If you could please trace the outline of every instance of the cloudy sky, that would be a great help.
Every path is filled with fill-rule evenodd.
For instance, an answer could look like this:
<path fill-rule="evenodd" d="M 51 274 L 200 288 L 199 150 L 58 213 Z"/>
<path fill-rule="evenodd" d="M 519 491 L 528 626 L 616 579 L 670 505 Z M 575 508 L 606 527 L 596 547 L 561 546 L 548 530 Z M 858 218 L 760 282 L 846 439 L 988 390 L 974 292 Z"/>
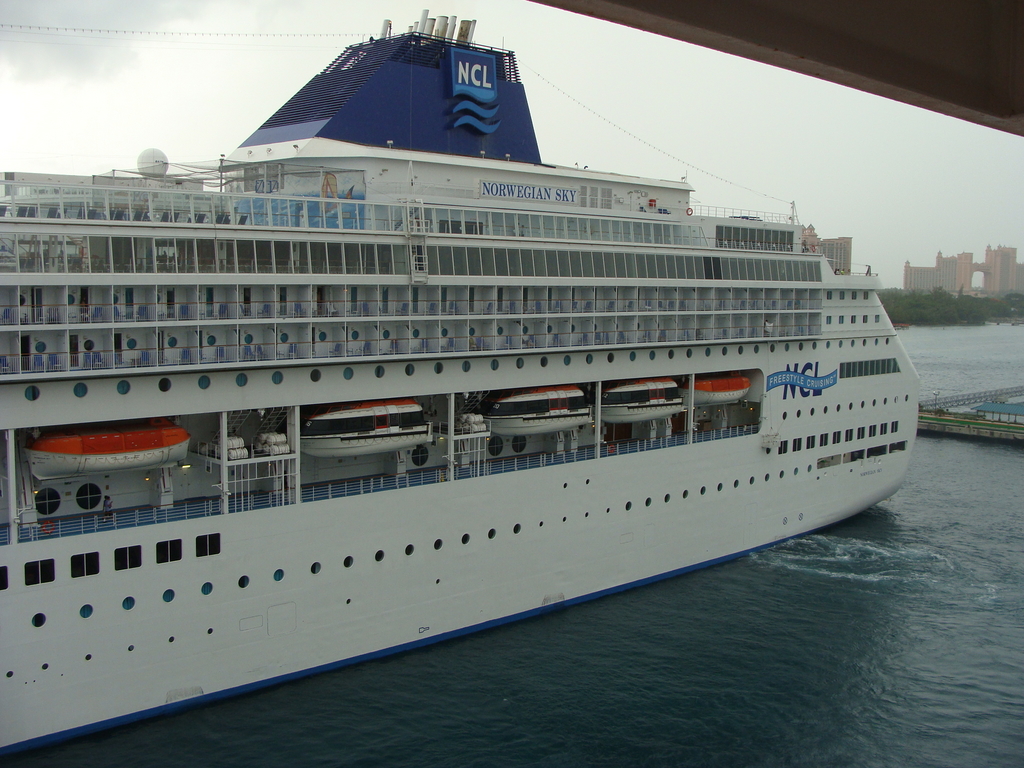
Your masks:
<path fill-rule="evenodd" d="M 688 177 L 701 204 L 786 212 L 792 199 L 803 224 L 813 223 L 822 237 L 853 236 L 855 263 L 870 264 L 888 286 L 901 286 L 904 261 L 931 266 L 938 250 L 948 255 L 970 250 L 981 261 L 987 244 L 1019 247 L 1024 261 L 1024 139 L 687 44 L 519 0 L 450 1 L 430 13 L 478 19 L 476 42 L 516 50 L 545 162 L 664 178 Z M 83 174 L 135 166 L 140 151 L 158 146 L 175 162 L 211 160 L 233 149 L 348 44 L 379 34 L 384 15 L 401 31 L 418 19 L 424 2 L 341 0 L 35 0 L 0 0 L 0 92 L 6 119 L 0 121 L 0 171 L 40 171 Z M 297 37 L 258 37 L 293 32 Z"/>

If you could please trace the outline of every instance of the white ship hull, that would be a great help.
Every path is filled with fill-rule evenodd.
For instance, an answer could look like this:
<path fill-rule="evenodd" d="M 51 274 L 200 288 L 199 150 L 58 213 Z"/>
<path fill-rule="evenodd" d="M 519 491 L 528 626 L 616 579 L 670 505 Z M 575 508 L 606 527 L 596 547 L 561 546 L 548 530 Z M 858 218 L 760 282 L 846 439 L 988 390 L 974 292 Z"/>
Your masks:
<path fill-rule="evenodd" d="M 46 600 L 61 633 L 41 640 L 27 624 L 6 630 L 5 659 L 18 658 L 16 678 L 0 681 L 5 701 L 0 736 L 3 744 L 33 745 L 189 705 L 520 618 L 721 561 L 839 521 L 892 494 L 905 475 L 908 453 L 817 472 L 779 458 L 766 463 L 759 439 L 752 436 L 533 470 L 526 483 L 515 473 L 304 505 L 300 517 L 259 510 L 208 521 L 223 534 L 223 556 L 194 562 L 147 585 L 124 583 L 117 573 Z M 159 537 L 191 536 L 197 529 L 192 522 L 162 525 Z M 82 540 L 64 539 L 53 552 L 66 556 L 82 548 Z M 35 595 L 23 595 L 12 608 L 20 613 L 40 607 Z M 88 600 L 98 607 L 88 624 L 76 616 L 80 602 Z M 137 531 L 111 533 L 111 546 L 137 542 Z M 131 592 L 139 602 L 131 612 L 122 611 L 120 601 Z M 171 604 L 160 599 L 167 587 L 176 590 Z M 205 597 L 199 588 L 208 580 L 215 588 Z M 245 574 L 252 580 L 244 591 L 236 583 Z M 528 572 L 521 568 L 524 556 L 535 564 Z M 249 531 L 260 530 L 263 541 L 252 540 Z M 285 572 L 280 583 L 272 578 L 278 567 Z M 355 558 L 351 569 L 342 564 L 347 554 Z M 315 561 L 323 565 L 316 576 L 309 570 Z"/>
<path fill-rule="evenodd" d="M 395 434 L 379 437 L 347 437 L 331 436 L 301 437 L 301 451 L 310 456 L 326 458 L 363 455 L 373 453 L 389 452 L 402 450 L 420 445 L 430 440 L 430 430 L 426 427 L 411 434 Z"/>
<path fill-rule="evenodd" d="M 681 412 L 684 407 L 680 399 L 679 401 L 656 404 L 638 404 L 602 406 L 602 421 L 609 423 L 635 423 L 640 421 L 669 418 Z"/>
<path fill-rule="evenodd" d="M 538 435 L 576 428 L 588 423 L 591 419 L 589 412 L 584 413 L 571 413 L 563 415 L 557 415 L 544 413 L 521 416 L 498 417 L 486 418 L 485 421 L 490 431 L 495 434 L 512 436 L 523 435 Z"/>

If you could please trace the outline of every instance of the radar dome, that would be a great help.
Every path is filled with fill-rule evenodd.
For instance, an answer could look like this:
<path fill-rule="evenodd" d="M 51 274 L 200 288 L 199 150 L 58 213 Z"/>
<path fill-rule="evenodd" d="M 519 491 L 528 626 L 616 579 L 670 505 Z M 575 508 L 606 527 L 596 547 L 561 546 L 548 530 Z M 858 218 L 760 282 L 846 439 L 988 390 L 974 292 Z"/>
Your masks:
<path fill-rule="evenodd" d="M 168 168 L 168 159 L 164 152 L 155 148 L 150 148 L 145 150 L 138 156 L 137 163 L 137 168 L 139 173 L 144 176 L 156 178 L 162 177 L 166 175 Z"/>

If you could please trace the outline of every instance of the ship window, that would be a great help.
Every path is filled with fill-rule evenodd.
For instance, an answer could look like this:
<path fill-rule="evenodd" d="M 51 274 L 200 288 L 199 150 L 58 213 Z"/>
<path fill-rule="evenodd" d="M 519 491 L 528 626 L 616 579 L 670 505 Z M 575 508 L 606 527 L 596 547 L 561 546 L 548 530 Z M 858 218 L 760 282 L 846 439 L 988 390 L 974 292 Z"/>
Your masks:
<path fill-rule="evenodd" d="M 100 569 L 99 566 L 99 552 L 86 553 L 73 555 L 70 562 L 72 578 L 79 578 L 98 574 Z"/>
<path fill-rule="evenodd" d="M 853 440 L 853 429 L 845 429 L 844 441 L 848 442 Z"/>
<path fill-rule="evenodd" d="M 891 430 L 891 431 L 894 435 L 898 430 L 899 422 L 897 421 L 892 421 L 890 426 Z"/>
<path fill-rule="evenodd" d="M 806 438 L 806 449 L 810 450 L 815 448 L 816 437 L 812 435 Z"/>
<path fill-rule="evenodd" d="M 174 539 L 176 540 L 161 541 L 156 544 L 156 562 L 159 564 L 182 560 L 182 539 Z"/>
<path fill-rule="evenodd" d="M 4 590 L 8 589 L 8 566 L 0 566 L 0 590 Z"/>
<path fill-rule="evenodd" d="M 793 450 L 794 452 L 802 450 L 802 438 L 794 438 L 793 441 Z"/>
<path fill-rule="evenodd" d="M 45 516 L 55 513 L 59 507 L 61 499 L 60 494 L 55 488 L 47 487 L 39 490 L 36 495 L 35 506 L 37 513 Z"/>
<path fill-rule="evenodd" d="M 142 552 L 141 545 L 134 545 L 129 547 L 123 547 L 115 549 L 114 556 L 114 566 L 115 570 L 122 570 L 142 567 Z"/>
<path fill-rule="evenodd" d="M 55 561 L 52 559 L 26 562 L 24 566 L 24 573 L 26 586 L 52 582 L 55 580 Z"/>
<path fill-rule="evenodd" d="M 513 451 L 516 453 L 521 453 L 525 449 L 526 445 L 526 437 L 523 435 L 517 435 L 513 437 L 512 444 Z"/>
<path fill-rule="evenodd" d="M 196 537 L 196 556 L 199 557 L 211 556 L 220 554 L 221 550 L 220 533 L 213 533 L 211 534 L 201 535 Z"/>
<path fill-rule="evenodd" d="M 871 437 L 875 437 L 877 433 L 877 430 L 876 425 L 870 425 L 868 432 L 868 436 Z"/>
<path fill-rule="evenodd" d="M 102 498 L 102 494 L 100 489 L 96 484 L 90 483 L 81 485 L 76 494 L 76 501 L 82 510 L 87 510 L 95 508 L 100 502 Z"/>
<path fill-rule="evenodd" d="M 828 433 L 822 433 L 819 437 L 819 447 L 826 447 L 829 442 L 829 437 Z"/>
<path fill-rule="evenodd" d="M 427 448 L 423 446 L 418 446 L 412 450 L 411 457 L 412 461 L 415 466 L 423 466 L 426 462 L 430 453 Z"/>
<path fill-rule="evenodd" d="M 787 453 L 789 449 L 788 440 L 783 440 L 779 442 L 778 450 L 778 454 L 783 454 Z"/>
<path fill-rule="evenodd" d="M 488 442 L 488 451 L 491 456 L 498 456 L 502 452 L 503 446 L 503 438 L 499 435 L 493 435 Z"/>
<path fill-rule="evenodd" d="M 832 434 L 832 444 L 838 444 L 841 440 L 841 431 L 834 431 Z"/>
<path fill-rule="evenodd" d="M 897 451 L 904 451 L 906 448 L 906 441 L 901 441 L 889 445 L 889 449 L 890 453 Z"/>
<path fill-rule="evenodd" d="M 865 436 L 865 427 L 862 426 L 857 428 L 857 439 L 863 439 Z"/>

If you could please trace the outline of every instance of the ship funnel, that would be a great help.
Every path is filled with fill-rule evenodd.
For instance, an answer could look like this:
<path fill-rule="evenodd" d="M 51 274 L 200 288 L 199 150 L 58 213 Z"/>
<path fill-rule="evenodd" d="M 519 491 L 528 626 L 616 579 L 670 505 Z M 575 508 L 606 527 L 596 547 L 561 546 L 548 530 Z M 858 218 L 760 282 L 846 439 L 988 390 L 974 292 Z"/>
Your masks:
<path fill-rule="evenodd" d="M 414 31 L 422 33 L 425 28 L 429 14 L 429 9 L 423 9 L 420 20 L 416 26 Z"/>
<path fill-rule="evenodd" d="M 447 33 L 445 36 L 446 39 L 451 40 L 453 39 L 457 24 L 457 16 L 450 16 Z"/>
<path fill-rule="evenodd" d="M 433 32 L 437 37 L 442 38 L 445 36 L 447 30 L 449 18 L 448 16 L 437 16 L 437 23 L 434 28 Z"/>
<path fill-rule="evenodd" d="M 427 19 L 426 28 L 422 30 L 422 34 L 427 35 L 432 35 L 437 26 L 437 22 L 444 17 L 440 17 L 437 19 L 431 17 Z"/>
<path fill-rule="evenodd" d="M 475 20 L 463 20 L 460 25 L 457 36 L 457 41 L 467 43 L 471 42 L 476 22 Z"/>
<path fill-rule="evenodd" d="M 383 22 L 380 37 L 385 38 L 390 36 L 392 28 L 392 21 L 389 19 L 385 19 Z"/>

